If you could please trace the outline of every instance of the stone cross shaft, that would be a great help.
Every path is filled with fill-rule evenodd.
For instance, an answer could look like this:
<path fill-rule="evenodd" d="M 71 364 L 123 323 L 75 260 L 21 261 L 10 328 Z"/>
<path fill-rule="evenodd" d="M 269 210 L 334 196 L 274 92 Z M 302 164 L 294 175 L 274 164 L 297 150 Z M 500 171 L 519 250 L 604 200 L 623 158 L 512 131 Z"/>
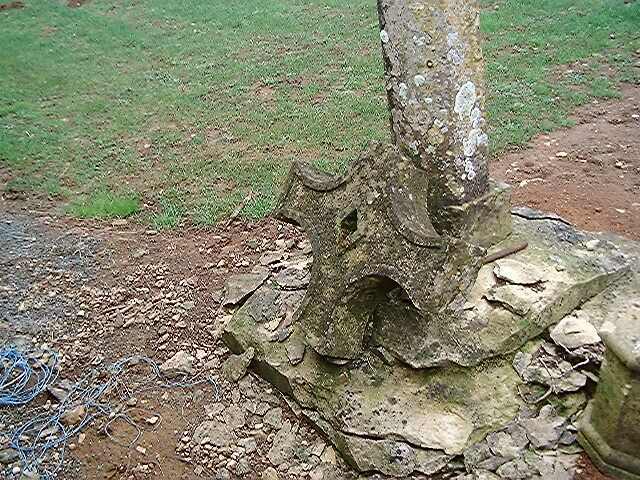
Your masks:
<path fill-rule="evenodd" d="M 488 142 L 484 110 L 485 90 L 483 76 L 483 62 L 479 30 L 479 11 L 476 0 L 378 0 L 380 35 L 385 66 L 385 80 L 390 112 L 391 129 L 395 143 L 418 162 L 430 175 L 429 194 L 429 210 L 436 229 L 447 206 L 464 204 L 485 194 L 488 188 L 487 148 Z"/>

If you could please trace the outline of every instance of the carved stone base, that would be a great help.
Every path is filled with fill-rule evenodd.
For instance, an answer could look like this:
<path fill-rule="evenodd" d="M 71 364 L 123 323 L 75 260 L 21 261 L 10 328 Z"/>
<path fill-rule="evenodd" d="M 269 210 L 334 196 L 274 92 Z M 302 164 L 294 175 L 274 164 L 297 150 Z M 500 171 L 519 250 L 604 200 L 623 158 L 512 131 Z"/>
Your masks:
<path fill-rule="evenodd" d="M 617 289 L 611 295 L 606 309 L 598 308 L 603 321 L 600 334 L 604 341 L 607 351 L 599 376 L 599 382 L 595 396 L 587 408 L 580 425 L 579 440 L 599 469 L 617 478 L 628 480 L 640 480 L 640 277 L 633 276 L 624 289 Z M 639 264 L 636 258 L 636 270 Z"/>
<path fill-rule="evenodd" d="M 492 182 L 486 194 L 465 204 L 445 208 L 443 228 L 435 228 L 431 221 L 427 196 L 430 174 L 415 165 L 414 161 L 391 145 L 379 144 L 362 155 L 343 176 L 331 176 L 303 163 L 294 164 L 288 176 L 276 213 L 279 218 L 303 227 L 311 244 L 315 261 L 312 267 L 307 296 L 296 313 L 307 344 L 320 354 L 340 362 L 350 361 L 360 357 L 372 313 L 391 293 L 407 305 L 411 315 L 420 317 L 423 324 L 428 322 L 430 313 L 439 312 L 442 321 L 454 322 L 461 314 L 462 303 L 482 263 L 486 249 L 511 234 L 511 218 L 509 210 L 510 191 L 508 185 Z M 390 315 L 404 314 L 401 310 Z"/>
<path fill-rule="evenodd" d="M 580 443 L 599 470 L 612 476 L 617 479 L 626 480 L 640 480 L 640 458 L 636 455 L 617 450 L 608 444 L 610 443 L 603 438 L 593 426 L 593 404 L 589 404 L 582 419 L 582 425 L 578 437 Z M 624 425 L 632 427 L 635 425 L 630 418 Z M 620 433 L 623 439 L 625 437 L 624 433 Z M 636 443 L 636 447 L 640 446 Z"/>
<path fill-rule="evenodd" d="M 513 235 L 491 251 L 503 248 L 511 242 L 526 240 L 530 245 L 526 250 L 481 268 L 465 307 L 468 315 L 455 324 L 441 323 L 434 316 L 431 325 L 416 325 L 410 317 L 385 317 L 385 304 L 401 301 L 391 292 L 375 313 L 371 333 L 360 358 L 342 366 L 329 362 L 307 346 L 299 325 L 277 317 L 282 305 L 300 306 L 303 291 L 283 290 L 277 276 L 260 287 L 236 312 L 224 332 L 224 340 L 233 352 L 240 353 L 249 348 L 255 348 L 254 370 L 292 399 L 308 419 L 324 432 L 347 461 L 360 472 L 376 471 L 395 476 L 406 476 L 416 472 L 431 474 L 448 468 L 463 452 L 483 439 L 488 433 L 500 430 L 512 422 L 525 403 L 517 388 L 523 383 L 511 364 L 518 350 L 531 350 L 532 340 L 573 310 L 623 278 L 629 271 L 629 261 L 613 244 L 576 230 L 560 219 L 521 209 L 513 217 Z M 409 365 L 432 366 L 436 368 L 413 368 Z M 394 348 L 400 341 L 405 343 L 404 348 Z M 419 352 L 412 358 L 406 352 Z"/>

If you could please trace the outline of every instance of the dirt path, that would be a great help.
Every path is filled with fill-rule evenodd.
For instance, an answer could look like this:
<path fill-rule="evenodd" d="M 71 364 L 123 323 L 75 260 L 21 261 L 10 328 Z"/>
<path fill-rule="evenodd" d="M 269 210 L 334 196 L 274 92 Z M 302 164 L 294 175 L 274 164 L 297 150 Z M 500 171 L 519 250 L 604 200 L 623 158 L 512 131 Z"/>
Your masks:
<path fill-rule="evenodd" d="M 622 89 L 623 100 L 593 103 L 577 112 L 573 118 L 576 122 L 576 126 L 536 137 L 527 149 L 510 153 L 492 164 L 492 174 L 496 177 L 505 180 L 513 186 L 513 205 L 525 205 L 540 210 L 557 213 L 581 228 L 594 231 L 612 231 L 633 239 L 640 239 L 640 86 L 625 85 Z"/>

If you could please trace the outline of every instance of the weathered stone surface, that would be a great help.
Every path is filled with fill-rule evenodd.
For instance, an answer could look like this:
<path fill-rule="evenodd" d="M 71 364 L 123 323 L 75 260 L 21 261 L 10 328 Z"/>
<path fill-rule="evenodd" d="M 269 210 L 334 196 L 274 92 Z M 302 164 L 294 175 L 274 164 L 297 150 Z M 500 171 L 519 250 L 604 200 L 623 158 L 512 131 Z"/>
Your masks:
<path fill-rule="evenodd" d="M 513 351 L 541 333 L 576 308 L 628 273 L 629 263 L 625 256 L 610 242 L 603 241 L 597 252 L 583 249 L 583 242 L 592 237 L 560 221 L 543 219 L 529 220 L 514 215 L 513 233 L 509 239 L 491 249 L 489 253 L 509 246 L 517 241 L 526 241 L 529 245 L 527 249 L 499 262 L 500 267 L 492 264 L 482 267 L 468 296 L 464 311 L 453 321 L 446 315 L 436 314 L 426 317 L 419 315 L 401 298 L 391 298 L 377 309 L 373 333 L 374 341 L 412 367 L 421 368 L 450 364 L 473 365 L 489 357 Z M 498 278 L 495 274 L 496 267 L 505 278 Z M 530 265 L 532 274 L 523 273 Z M 506 283 L 509 278 L 519 283 Z M 400 317 L 402 328 L 397 327 Z"/>
<path fill-rule="evenodd" d="M 301 363 L 295 366 L 289 362 L 285 344 L 266 342 L 260 326 L 251 321 L 251 316 L 243 316 L 241 307 L 225 334 L 225 339 L 234 351 L 241 351 L 252 346 L 256 352 L 256 367 L 258 372 L 296 400 L 303 408 L 305 413 L 327 433 L 344 455 L 345 447 L 355 453 L 348 457 L 361 470 L 371 469 L 390 472 L 387 465 L 390 458 L 403 454 L 401 463 L 394 462 L 395 476 L 412 468 L 416 471 L 432 472 L 452 454 L 459 453 L 482 432 L 504 424 L 516 414 L 520 400 L 512 386 L 517 377 L 507 361 L 474 369 L 452 369 L 448 371 L 419 372 L 399 366 L 388 366 L 375 355 L 367 355 L 367 360 L 361 366 L 339 367 L 325 361 L 312 351 L 307 353 Z M 489 399 L 501 399 L 501 409 L 493 409 Z"/>
<path fill-rule="evenodd" d="M 224 286 L 223 301 L 223 305 L 234 305 L 239 303 L 263 284 L 270 274 L 269 270 L 265 268 L 256 267 L 252 272 L 234 275 L 227 279 Z"/>
<path fill-rule="evenodd" d="M 292 398 L 304 414 L 323 430 L 349 463 L 361 471 L 374 470 L 397 476 L 411 475 L 409 471 L 426 473 L 447 465 L 453 456 L 467 451 L 488 433 L 499 432 L 484 441 L 486 454 L 473 469 L 494 472 L 503 465 L 526 456 L 524 452 L 539 445 L 553 445 L 561 442 L 567 431 L 560 417 L 547 429 L 546 417 L 531 416 L 529 428 L 513 422 L 523 402 L 516 387 L 522 380 L 511 366 L 513 355 L 484 360 L 476 367 L 453 367 L 415 370 L 380 353 L 375 330 L 368 348 L 359 360 L 340 367 L 326 360 L 308 348 L 303 359 L 295 365 L 290 361 L 291 348 L 303 339 L 299 322 L 290 326 L 292 333 L 282 342 L 269 342 L 270 333 L 261 315 L 256 315 L 254 297 L 260 297 L 273 288 L 265 283 L 236 313 L 224 332 L 224 339 L 233 351 L 241 352 L 254 347 L 256 371 Z M 539 219 L 532 221 L 516 218 L 515 236 L 530 242 L 529 258 L 552 258 L 553 268 L 540 268 L 546 280 L 532 285 L 512 285 L 516 287 L 542 290 L 543 295 L 534 300 L 529 311 L 538 311 L 540 302 L 548 301 L 556 305 L 579 302 L 575 298 L 589 298 L 623 275 L 626 264 L 613 246 L 604 241 L 596 251 L 583 250 L 583 240 L 589 237 L 556 220 Z M 559 347 L 538 341 L 524 342 L 548 328 L 548 317 L 533 329 L 501 304 L 491 305 L 484 294 L 501 282 L 493 273 L 494 264 L 481 269 L 469 302 L 465 302 L 464 312 L 479 310 L 479 305 L 486 307 L 487 318 L 475 316 L 477 324 L 468 325 L 481 330 L 493 322 L 498 322 L 491 334 L 500 337 L 505 330 L 518 336 L 518 328 L 530 328 L 515 344 L 523 350 L 517 354 L 525 368 L 540 358 L 547 363 L 551 376 L 537 375 L 542 371 L 536 367 L 524 376 L 526 381 L 538 383 L 563 391 L 577 389 L 586 380 L 583 374 L 558 356 Z M 559 467 L 542 462 L 537 466 L 528 465 L 534 476 L 544 478 L 538 467 L 560 472 Z M 412 339 L 405 319 L 402 323 L 406 343 Z M 461 346 L 468 337 L 464 328 L 459 335 Z M 545 290 L 555 285 L 549 301 Z M 385 302 L 393 301 L 395 293 L 391 292 Z M 376 319 L 384 305 L 383 301 L 376 311 Z M 614 296 L 615 289 L 608 289 L 606 295 Z M 296 297 L 300 301 L 300 291 L 291 291 Z M 563 283 L 554 276 L 561 272 Z M 535 443 L 529 445 L 529 433 Z M 295 300 L 289 306 L 295 309 Z"/>
<path fill-rule="evenodd" d="M 488 141 L 484 115 L 484 88 L 482 56 L 479 29 L 479 10 L 475 1 L 467 2 L 447 0 L 431 4 L 426 9 L 423 2 L 416 0 L 379 0 L 380 36 L 385 64 L 385 80 L 391 116 L 391 125 L 395 143 L 412 156 L 431 176 L 429 209 L 436 220 L 445 206 L 460 204 L 484 194 L 488 188 L 488 172 L 486 154 Z"/>
<path fill-rule="evenodd" d="M 368 324 L 376 306 L 398 292 L 419 316 L 438 311 L 443 317 L 452 318 L 460 313 L 459 299 L 470 287 L 482 260 L 484 250 L 464 240 L 440 236 L 434 229 L 424 208 L 428 175 L 392 146 L 377 146 L 374 150 L 363 156 L 344 177 L 331 177 L 303 164 L 293 165 L 278 210 L 279 218 L 302 225 L 309 236 L 313 250 L 314 262 L 306 298 L 297 313 L 307 344 L 322 355 L 338 359 L 355 359 L 362 353 Z"/>
<path fill-rule="evenodd" d="M 254 349 L 250 348 L 239 355 L 232 355 L 222 364 L 222 371 L 227 379 L 233 382 L 239 381 L 245 374 L 255 354 Z"/>
<path fill-rule="evenodd" d="M 585 318 L 576 313 L 566 317 L 550 330 L 550 334 L 553 341 L 567 349 L 575 349 L 587 345 L 599 343 L 601 340 L 595 327 Z"/>

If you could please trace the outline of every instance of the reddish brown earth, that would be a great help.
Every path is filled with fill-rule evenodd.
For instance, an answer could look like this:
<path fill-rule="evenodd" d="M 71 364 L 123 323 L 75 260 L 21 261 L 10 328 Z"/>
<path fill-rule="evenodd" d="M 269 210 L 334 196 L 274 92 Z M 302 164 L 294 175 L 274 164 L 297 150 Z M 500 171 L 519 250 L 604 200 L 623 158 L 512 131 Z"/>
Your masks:
<path fill-rule="evenodd" d="M 25 4 L 21 1 L 12 1 L 12 2 L 0 4 L 0 11 L 11 9 L 20 8 L 24 8 Z"/>
<path fill-rule="evenodd" d="M 594 102 L 578 111 L 573 117 L 576 123 L 574 127 L 560 130 L 535 138 L 527 148 L 509 153 L 493 163 L 492 172 L 495 177 L 505 180 L 513 186 L 513 205 L 524 205 L 544 211 L 557 213 L 581 228 L 594 231 L 612 231 L 633 239 L 640 239 L 640 86 L 625 85 L 622 89 L 623 100 Z"/>

